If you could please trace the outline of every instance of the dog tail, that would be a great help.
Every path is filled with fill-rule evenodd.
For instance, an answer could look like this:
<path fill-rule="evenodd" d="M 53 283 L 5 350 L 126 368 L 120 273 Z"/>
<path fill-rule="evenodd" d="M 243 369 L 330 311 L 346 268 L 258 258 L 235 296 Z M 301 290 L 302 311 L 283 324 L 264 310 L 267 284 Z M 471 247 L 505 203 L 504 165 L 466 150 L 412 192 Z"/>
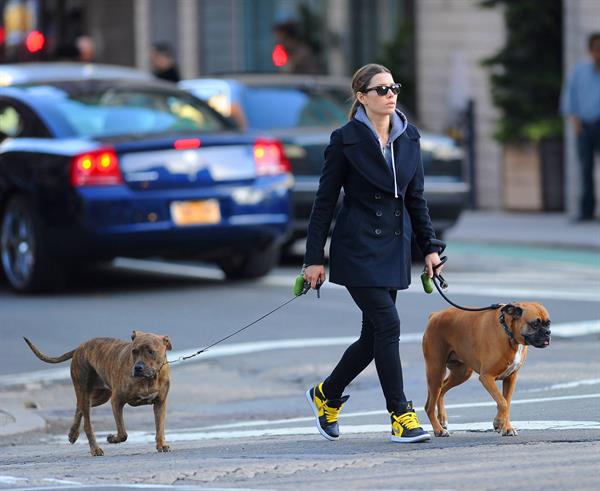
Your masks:
<path fill-rule="evenodd" d="M 56 357 L 50 357 L 46 355 L 39 351 L 37 347 L 28 339 L 25 336 L 24 339 L 27 344 L 36 356 L 41 360 L 48 363 L 59 363 L 63 362 L 72 358 L 75 350 L 63 354 L 63 355 Z"/>

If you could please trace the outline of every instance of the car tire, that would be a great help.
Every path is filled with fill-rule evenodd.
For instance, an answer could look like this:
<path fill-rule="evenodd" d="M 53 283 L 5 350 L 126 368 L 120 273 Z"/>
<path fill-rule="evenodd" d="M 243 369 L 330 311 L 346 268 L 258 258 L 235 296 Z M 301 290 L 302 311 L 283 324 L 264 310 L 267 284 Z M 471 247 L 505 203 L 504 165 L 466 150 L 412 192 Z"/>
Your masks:
<path fill-rule="evenodd" d="M 0 258 L 4 275 L 12 289 L 21 293 L 38 292 L 56 288 L 64 284 L 64 273 L 57 262 L 47 254 L 42 224 L 29 198 L 22 195 L 16 195 L 9 199 L 3 212 L 0 230 Z"/>
<path fill-rule="evenodd" d="M 275 267 L 279 260 L 281 253 L 281 247 L 277 245 L 271 244 L 264 248 L 241 253 L 237 253 L 230 256 L 219 261 L 219 265 L 227 278 L 231 280 L 259 278 L 266 275 Z"/>

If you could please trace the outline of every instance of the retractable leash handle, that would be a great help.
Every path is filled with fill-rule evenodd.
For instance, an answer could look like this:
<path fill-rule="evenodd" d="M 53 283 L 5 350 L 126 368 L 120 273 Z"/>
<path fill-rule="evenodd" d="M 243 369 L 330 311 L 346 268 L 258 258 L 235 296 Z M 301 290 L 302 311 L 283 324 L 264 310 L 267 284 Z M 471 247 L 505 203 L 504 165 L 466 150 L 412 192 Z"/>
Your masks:
<path fill-rule="evenodd" d="M 446 290 L 448 288 L 448 284 L 441 274 L 437 274 L 435 271 L 447 261 L 447 256 L 442 256 L 439 263 L 433 266 L 434 274 L 434 278 L 438 280 L 440 284 L 442 289 Z M 424 291 L 428 294 L 432 294 L 434 284 L 433 279 L 429 277 L 425 268 L 421 275 L 421 279 Z M 438 246 L 440 249 L 438 253 L 441 255 L 444 251 L 446 247 L 446 243 L 438 239 L 434 239 L 431 241 L 432 245 Z"/>
<path fill-rule="evenodd" d="M 296 278 L 293 287 L 293 292 L 295 296 L 299 296 L 307 293 L 311 288 L 311 283 L 304 279 L 303 273 L 299 273 Z M 318 281 L 316 291 L 317 289 L 317 298 L 320 298 L 320 288 L 322 284 L 320 281 Z"/>

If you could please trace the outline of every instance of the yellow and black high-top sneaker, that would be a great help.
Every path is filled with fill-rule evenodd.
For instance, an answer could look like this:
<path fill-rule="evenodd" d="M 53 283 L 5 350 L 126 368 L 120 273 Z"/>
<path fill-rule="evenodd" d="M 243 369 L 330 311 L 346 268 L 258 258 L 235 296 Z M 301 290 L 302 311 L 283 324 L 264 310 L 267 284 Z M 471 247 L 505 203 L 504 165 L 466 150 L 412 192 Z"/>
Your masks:
<path fill-rule="evenodd" d="M 329 440 L 337 440 L 339 436 L 338 416 L 344 403 L 349 399 L 349 394 L 338 399 L 326 399 L 322 389 L 322 382 L 320 384 L 310 389 L 306 392 L 306 396 L 315 416 L 318 429 L 322 436 Z"/>
<path fill-rule="evenodd" d="M 408 401 L 400 406 L 397 411 L 391 413 L 392 432 L 390 441 L 404 443 L 409 443 L 427 441 L 432 437 L 421 428 L 416 412 L 414 411 L 412 401 Z"/>

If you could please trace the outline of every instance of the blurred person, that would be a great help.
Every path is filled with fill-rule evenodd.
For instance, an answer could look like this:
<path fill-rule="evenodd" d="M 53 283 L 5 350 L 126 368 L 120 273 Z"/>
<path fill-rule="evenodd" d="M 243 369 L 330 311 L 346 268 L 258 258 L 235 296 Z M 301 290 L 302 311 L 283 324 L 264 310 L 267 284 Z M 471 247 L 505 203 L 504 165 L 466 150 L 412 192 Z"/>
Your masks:
<path fill-rule="evenodd" d="M 275 42 L 282 45 L 288 54 L 288 62 L 281 68 L 287 72 L 292 73 L 315 74 L 319 73 L 319 67 L 316 55 L 312 48 L 300 35 L 298 27 L 295 22 L 288 21 L 275 24 L 273 30 L 275 37 Z"/>
<path fill-rule="evenodd" d="M 435 237 L 423 192 L 424 172 L 420 154 L 419 132 L 396 107 L 400 84 L 395 83 L 389 69 L 379 64 L 368 64 L 358 70 L 351 79 L 354 99 L 348 123 L 331 134 L 309 223 L 303 271 L 312 288 L 325 281 L 324 248 L 340 190 L 344 189 L 344 200 L 333 231 L 330 248 L 330 281 L 344 286 L 362 313 L 362 330 L 357 341 L 348 347 L 337 365 L 326 379 L 307 391 L 306 396 L 316 418 L 319 431 L 327 440 L 339 439 L 338 415 L 349 396 L 343 394 L 346 387 L 374 360 L 392 424 L 392 441 L 403 443 L 430 440 L 430 435 L 422 429 L 412 404 L 405 396 L 399 348 L 400 322 L 395 303 L 398 290 L 407 289 L 410 283 L 412 230 L 424 255 L 427 274 L 432 278 L 434 265 L 439 264 L 439 243 Z"/>
<path fill-rule="evenodd" d="M 600 32 L 594 32 L 588 38 L 588 44 L 589 58 L 576 64 L 569 77 L 563 90 L 562 105 L 562 113 L 570 118 L 576 133 L 578 157 L 580 164 L 580 176 L 581 184 L 579 208 L 577 217 L 577 221 L 588 221 L 593 219 L 595 210 L 594 161 L 595 153 L 600 152 Z"/>
<path fill-rule="evenodd" d="M 176 83 L 180 81 L 180 74 L 174 57 L 173 50 L 170 44 L 164 41 L 153 43 L 151 48 L 150 59 L 153 75 L 160 79 L 171 81 Z"/>
<path fill-rule="evenodd" d="M 77 38 L 75 43 L 77 48 L 79 61 L 87 63 L 93 62 L 95 58 L 95 44 L 93 40 L 90 36 L 86 35 L 82 35 Z"/>

